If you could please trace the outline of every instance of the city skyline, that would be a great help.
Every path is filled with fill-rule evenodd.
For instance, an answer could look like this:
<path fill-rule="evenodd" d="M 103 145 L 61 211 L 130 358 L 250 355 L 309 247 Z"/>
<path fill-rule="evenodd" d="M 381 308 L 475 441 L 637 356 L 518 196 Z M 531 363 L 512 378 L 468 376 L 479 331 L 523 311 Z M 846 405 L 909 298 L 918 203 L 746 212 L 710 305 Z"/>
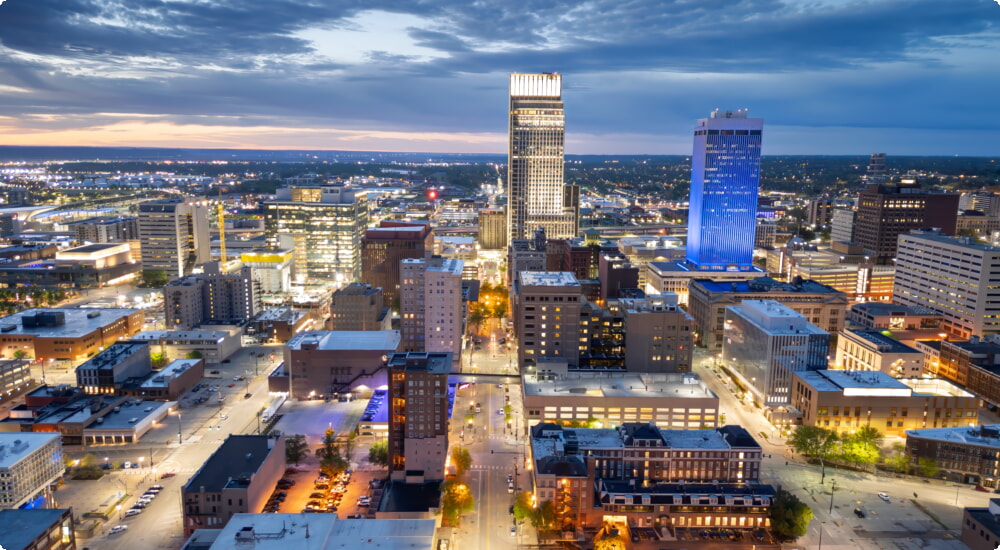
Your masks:
<path fill-rule="evenodd" d="M 921 0 L 866 3 L 826 0 L 805 6 L 760 0 L 712 9 L 683 3 L 655 6 L 588 3 L 586 7 L 542 6 L 527 14 L 499 3 L 352 7 L 307 5 L 290 0 L 275 3 L 227 5 L 187 1 L 119 4 L 82 0 L 76 3 L 10 0 L 0 6 L 0 144 L 264 148 L 503 153 L 506 138 L 504 113 L 497 107 L 506 93 L 506 73 L 555 71 L 568 77 L 562 98 L 569 104 L 566 154 L 689 154 L 688 122 L 715 108 L 750 108 L 769 115 L 769 135 L 763 154 L 860 154 L 881 150 L 893 155 L 989 155 L 1000 133 L 990 122 L 1000 115 L 991 92 L 996 86 L 990 53 L 1000 40 L 994 29 L 1000 10 L 989 0 L 946 3 Z"/>

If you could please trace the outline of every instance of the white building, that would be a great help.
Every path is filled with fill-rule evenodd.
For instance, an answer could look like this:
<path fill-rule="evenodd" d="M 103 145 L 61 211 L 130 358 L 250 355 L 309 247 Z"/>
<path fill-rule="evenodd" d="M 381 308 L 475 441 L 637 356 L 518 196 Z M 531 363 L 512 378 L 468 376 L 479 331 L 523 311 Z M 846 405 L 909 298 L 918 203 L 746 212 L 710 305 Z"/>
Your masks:
<path fill-rule="evenodd" d="M 65 470 L 62 453 L 61 433 L 0 433 L 0 508 L 17 508 L 42 496 L 48 496 L 47 492 L 49 485 L 61 477 Z"/>
<path fill-rule="evenodd" d="M 829 333 L 812 324 L 802 315 L 776 301 L 768 300 L 746 300 L 741 305 L 727 307 L 723 341 L 723 362 L 729 369 L 753 395 L 755 401 L 770 406 L 780 406 L 789 404 L 791 397 L 792 372 L 826 369 L 828 363 L 829 345 Z"/>
<path fill-rule="evenodd" d="M 451 352 L 455 361 L 459 360 L 464 323 L 464 312 L 462 300 L 462 273 L 464 261 L 431 256 L 431 259 L 404 259 L 401 263 L 401 294 L 400 306 L 403 351 L 434 352 Z"/>
<path fill-rule="evenodd" d="M 211 260 L 210 250 L 208 216 L 208 206 L 191 203 L 186 203 L 181 199 L 167 199 L 140 203 L 138 221 L 142 266 L 144 271 L 165 271 L 168 277 L 179 277 L 190 273 L 196 265 Z"/>
<path fill-rule="evenodd" d="M 243 252 L 240 257 L 244 266 L 251 268 L 254 278 L 259 282 L 261 293 L 274 294 L 289 292 L 291 285 L 291 274 L 293 259 L 293 253 L 289 250 L 277 250 L 273 251 L 259 251 Z"/>
<path fill-rule="evenodd" d="M 897 251 L 896 272 L 892 303 L 913 306 L 925 306 L 944 316 L 944 330 L 961 339 L 1000 332 L 1000 286 L 995 281 L 1000 275 L 1000 247 L 982 245 L 967 237 L 952 237 L 933 232 L 914 232 L 900 235 Z"/>
<path fill-rule="evenodd" d="M 923 374 L 924 354 L 877 330 L 844 329 L 839 333 L 836 352 L 836 363 L 837 369 L 871 371 L 881 371 L 895 378 L 918 378 Z"/>

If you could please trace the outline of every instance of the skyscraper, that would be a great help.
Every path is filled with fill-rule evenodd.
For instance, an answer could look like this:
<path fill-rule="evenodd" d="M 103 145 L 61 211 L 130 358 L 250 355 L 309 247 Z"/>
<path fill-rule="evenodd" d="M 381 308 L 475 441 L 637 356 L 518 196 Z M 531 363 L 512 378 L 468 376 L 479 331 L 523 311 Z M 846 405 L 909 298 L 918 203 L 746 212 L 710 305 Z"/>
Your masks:
<path fill-rule="evenodd" d="M 561 90 L 561 75 L 546 73 L 541 74 L 510 74 L 508 174 L 508 200 L 507 227 L 510 240 L 528 238 L 537 227 L 544 227 L 549 238 L 565 238 L 577 236 L 578 230 L 579 191 L 575 187 L 564 184 L 564 153 L 565 119 Z"/>
<path fill-rule="evenodd" d="M 208 214 L 208 206 L 191 203 L 187 203 L 182 199 L 166 199 L 141 203 L 139 207 L 138 228 L 141 245 L 142 268 L 144 272 L 164 271 L 169 279 L 191 273 L 194 265 L 210 261 Z"/>
<path fill-rule="evenodd" d="M 759 183 L 763 119 L 747 117 L 747 110 L 727 111 L 714 110 L 708 119 L 699 119 L 694 133 L 687 250 L 687 262 L 696 269 L 715 271 L 746 271 L 752 269 L 752 253 L 754 244 Z"/>

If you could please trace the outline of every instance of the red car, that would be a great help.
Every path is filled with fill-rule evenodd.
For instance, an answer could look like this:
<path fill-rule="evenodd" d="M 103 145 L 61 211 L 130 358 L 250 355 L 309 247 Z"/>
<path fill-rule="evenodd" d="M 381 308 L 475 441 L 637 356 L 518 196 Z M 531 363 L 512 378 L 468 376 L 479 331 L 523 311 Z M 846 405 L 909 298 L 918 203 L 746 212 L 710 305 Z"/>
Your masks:
<path fill-rule="evenodd" d="M 165 472 L 167 473 L 163 473 L 160 478 L 163 479 L 173 477 L 177 474 L 173 472 Z"/>

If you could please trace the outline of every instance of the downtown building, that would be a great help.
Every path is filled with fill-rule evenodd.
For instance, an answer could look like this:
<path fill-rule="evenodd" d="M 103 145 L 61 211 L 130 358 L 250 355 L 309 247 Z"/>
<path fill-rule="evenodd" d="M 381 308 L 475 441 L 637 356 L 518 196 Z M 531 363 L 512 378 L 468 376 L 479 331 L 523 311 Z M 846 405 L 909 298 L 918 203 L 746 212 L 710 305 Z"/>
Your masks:
<path fill-rule="evenodd" d="M 367 229 L 361 243 L 362 271 L 361 280 L 365 283 L 382 289 L 382 296 L 385 306 L 399 310 L 400 288 L 400 267 L 403 259 L 422 259 L 431 255 L 434 245 L 434 237 L 431 225 L 424 223 L 382 221 L 378 227 Z"/>
<path fill-rule="evenodd" d="M 529 238 L 535 229 L 542 227 L 550 238 L 573 238 L 579 233 L 579 186 L 564 184 L 564 169 L 565 112 L 561 94 L 561 75 L 545 73 L 541 74 L 511 74 L 509 93 L 508 193 L 507 222 L 509 240 Z"/>
<path fill-rule="evenodd" d="M 1000 489 L 1000 424 L 978 426 L 960 425 L 946 427 L 906 430 L 906 452 L 912 472 L 919 472 L 921 459 L 931 460 L 940 469 L 935 476 L 949 481 L 976 485 L 991 490 Z"/>
<path fill-rule="evenodd" d="M 390 354 L 397 352 L 400 346 L 400 332 L 392 330 L 377 331 L 311 331 L 301 332 L 292 337 L 283 348 L 283 365 L 269 377 L 269 391 L 289 393 L 290 398 L 298 400 L 331 397 L 350 392 L 366 392 L 386 384 L 387 378 L 385 373 L 386 357 Z"/>
<path fill-rule="evenodd" d="M 138 217 L 105 217 L 101 216 L 68 223 L 66 227 L 72 230 L 77 240 L 96 244 L 135 241 L 139 241 L 139 228 Z"/>
<path fill-rule="evenodd" d="M 900 235 L 896 265 L 896 278 L 893 291 L 893 303 L 908 306 L 924 306 L 944 316 L 943 331 L 962 340 L 1000 332 L 1000 248 L 981 244 L 967 237 L 951 237 L 935 232 L 914 232 Z"/>
<path fill-rule="evenodd" d="M 949 235 L 955 234 L 958 212 L 958 194 L 923 191 L 919 184 L 873 185 L 868 186 L 860 195 L 854 221 L 853 242 L 862 247 L 866 258 L 879 265 L 890 265 L 897 256 L 898 237 L 915 229 L 936 228 Z"/>
<path fill-rule="evenodd" d="M 460 356 L 465 324 L 465 310 L 463 306 L 462 273 L 464 261 L 433 256 L 427 259 L 404 259 L 401 263 L 400 326 L 402 335 L 401 352 L 441 352 L 450 353 L 453 360 L 458 361 Z"/>
<path fill-rule="evenodd" d="M 445 477 L 445 466 L 449 456 L 448 433 L 449 428 L 448 379 L 453 360 L 450 353 L 429 352 L 392 353 L 388 359 L 389 380 L 388 398 L 390 407 L 388 449 L 390 477 L 396 481 L 420 483 L 427 481 L 443 481 Z"/>
<path fill-rule="evenodd" d="M 164 271 L 168 278 L 180 277 L 191 273 L 196 265 L 209 261 L 211 257 L 209 234 L 208 207 L 203 204 L 188 203 L 181 199 L 167 199 L 141 203 L 139 207 L 138 226 L 143 272 Z"/>
<path fill-rule="evenodd" d="M 362 191 L 346 186 L 317 186 L 313 187 L 290 187 L 277 190 L 276 200 L 264 202 L 265 234 L 271 248 L 291 249 L 293 253 L 293 276 L 296 282 L 303 283 L 314 279 L 344 283 L 357 281 L 362 274 L 361 242 L 369 221 L 369 205 L 367 195 Z"/>
<path fill-rule="evenodd" d="M 479 210 L 478 215 L 478 226 L 479 232 L 478 239 L 478 243 L 483 250 L 505 250 L 507 247 L 507 216 L 504 208 L 487 208 Z"/>
<path fill-rule="evenodd" d="M 254 317 L 261 309 L 261 297 L 260 282 L 254 278 L 253 269 L 236 261 L 224 264 L 214 260 L 203 265 L 203 272 L 174 280 L 163 288 L 166 329 L 191 330 L 203 324 L 224 324 L 242 325 Z"/>
<path fill-rule="evenodd" d="M 0 509 L 15 509 L 28 505 L 35 507 L 44 507 L 47 503 L 41 499 L 51 502 L 53 498 L 50 486 L 62 477 L 66 469 L 62 447 L 62 436 L 58 433 L 1 433 L 0 438 Z"/>
<path fill-rule="evenodd" d="M 384 306 L 383 289 L 362 283 L 352 283 L 337 290 L 333 294 L 330 306 L 330 329 L 336 331 L 358 331 L 391 330 L 391 318 L 389 306 Z"/>

